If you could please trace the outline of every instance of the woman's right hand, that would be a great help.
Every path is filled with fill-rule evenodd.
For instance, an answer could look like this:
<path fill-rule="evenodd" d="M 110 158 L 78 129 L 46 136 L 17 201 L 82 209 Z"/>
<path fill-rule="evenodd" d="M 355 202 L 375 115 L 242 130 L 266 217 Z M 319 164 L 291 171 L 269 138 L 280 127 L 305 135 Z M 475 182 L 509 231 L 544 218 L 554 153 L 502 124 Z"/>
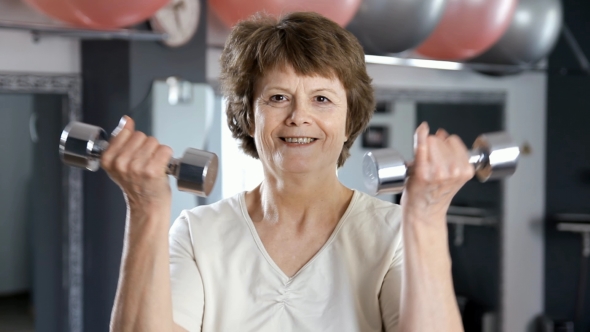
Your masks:
<path fill-rule="evenodd" d="M 109 147 L 102 153 L 101 166 L 108 174 L 113 181 L 118 184 L 123 191 L 129 208 L 137 207 L 142 210 L 152 206 L 156 207 L 169 206 L 171 201 L 171 191 L 166 169 L 173 152 L 170 147 L 161 144 L 153 137 L 149 137 L 139 131 L 135 131 L 135 123 L 129 116 L 124 116 L 109 142 Z"/>

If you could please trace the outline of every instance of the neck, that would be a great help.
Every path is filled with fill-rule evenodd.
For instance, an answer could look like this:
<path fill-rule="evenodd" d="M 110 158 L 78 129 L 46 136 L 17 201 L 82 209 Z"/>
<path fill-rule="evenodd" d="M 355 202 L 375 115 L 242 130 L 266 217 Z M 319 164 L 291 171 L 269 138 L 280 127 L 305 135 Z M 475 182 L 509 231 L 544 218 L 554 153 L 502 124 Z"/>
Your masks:
<path fill-rule="evenodd" d="M 251 198 L 248 210 L 253 220 L 274 223 L 293 223 L 298 224 L 320 220 L 338 221 L 346 209 L 352 197 L 352 191 L 340 183 L 335 170 L 331 172 L 326 172 L 310 174 L 301 174 L 276 176 L 265 171 L 265 178 L 261 185 L 248 194 Z"/>

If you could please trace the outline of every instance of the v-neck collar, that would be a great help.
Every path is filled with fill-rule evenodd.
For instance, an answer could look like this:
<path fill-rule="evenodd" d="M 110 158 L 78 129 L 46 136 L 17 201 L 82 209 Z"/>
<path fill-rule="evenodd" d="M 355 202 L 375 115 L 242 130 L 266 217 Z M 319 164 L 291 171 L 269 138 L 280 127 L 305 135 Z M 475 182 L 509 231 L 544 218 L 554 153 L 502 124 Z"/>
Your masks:
<path fill-rule="evenodd" d="M 288 277 L 285 273 L 273 260 L 268 253 L 260 237 L 248 212 L 245 200 L 246 191 L 239 193 L 239 204 L 245 221 L 259 250 L 267 261 L 279 275 L 289 283 L 310 265 L 311 265 L 316 258 L 331 244 L 353 209 L 354 206 L 360 195 L 357 190 L 353 190 L 353 196 L 345 212 L 338 222 L 332 233 L 328 239 L 324 244 L 305 265 L 301 267 L 292 277 Z"/>

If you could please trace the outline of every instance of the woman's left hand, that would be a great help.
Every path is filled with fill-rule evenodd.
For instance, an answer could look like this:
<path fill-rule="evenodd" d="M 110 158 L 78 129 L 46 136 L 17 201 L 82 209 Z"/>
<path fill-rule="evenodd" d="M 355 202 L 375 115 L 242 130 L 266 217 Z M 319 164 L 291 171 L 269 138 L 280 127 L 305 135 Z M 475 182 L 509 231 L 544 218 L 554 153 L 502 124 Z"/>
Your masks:
<path fill-rule="evenodd" d="M 413 220 L 420 220 L 427 222 L 441 219 L 446 221 L 446 214 L 452 199 L 465 183 L 474 176 L 474 168 L 469 162 L 469 152 L 460 138 L 456 135 L 449 135 L 444 129 L 439 129 L 435 135 L 429 135 L 429 125 L 424 121 L 415 131 L 415 159 L 405 185 L 405 189 L 402 196 L 401 203 L 405 215 Z"/>

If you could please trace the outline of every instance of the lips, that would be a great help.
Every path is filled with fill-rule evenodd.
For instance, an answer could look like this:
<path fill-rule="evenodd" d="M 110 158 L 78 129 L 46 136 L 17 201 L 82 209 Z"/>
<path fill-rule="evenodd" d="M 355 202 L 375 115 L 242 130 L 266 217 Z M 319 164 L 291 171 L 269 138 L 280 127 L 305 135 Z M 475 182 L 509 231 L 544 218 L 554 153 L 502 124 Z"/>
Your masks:
<path fill-rule="evenodd" d="M 308 144 L 313 142 L 318 139 L 311 137 L 280 137 L 280 139 L 288 143 L 304 144 Z"/>

